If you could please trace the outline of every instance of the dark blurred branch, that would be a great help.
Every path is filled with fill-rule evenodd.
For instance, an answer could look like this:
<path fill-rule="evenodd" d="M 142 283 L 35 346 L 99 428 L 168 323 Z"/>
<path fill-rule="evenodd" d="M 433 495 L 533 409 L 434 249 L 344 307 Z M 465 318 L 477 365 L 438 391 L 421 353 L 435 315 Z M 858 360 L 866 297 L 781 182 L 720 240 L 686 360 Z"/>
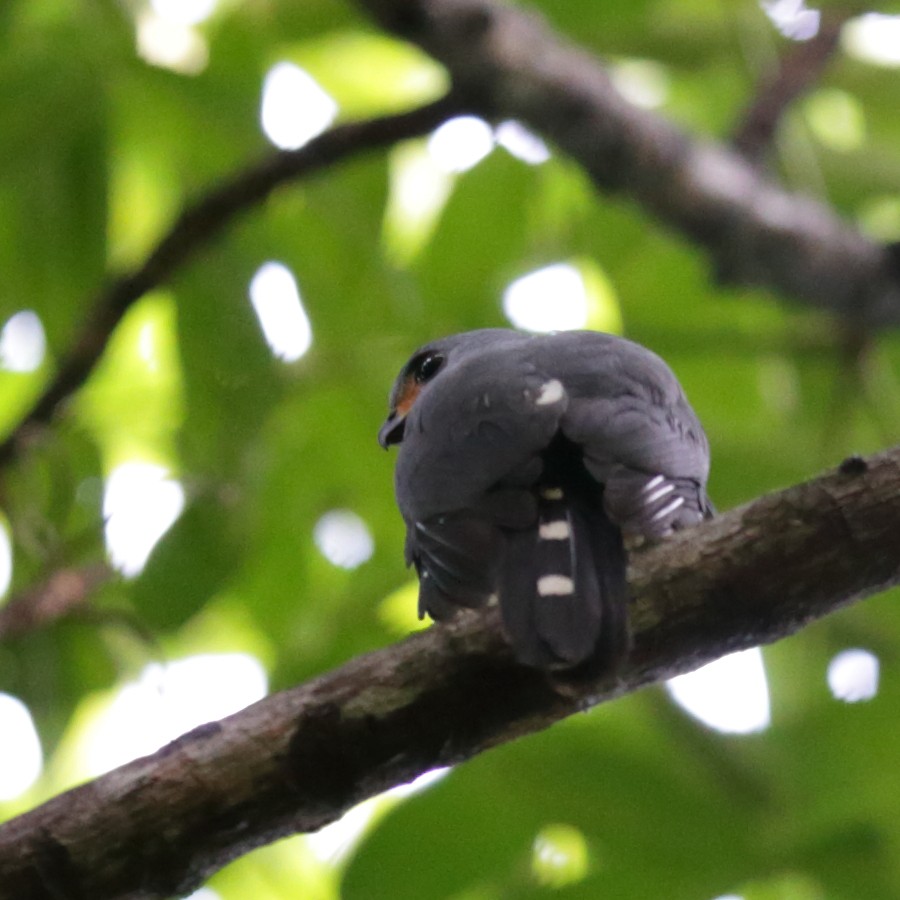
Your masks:
<path fill-rule="evenodd" d="M 789 192 L 761 174 L 738 153 L 721 144 L 691 137 L 662 117 L 630 105 L 614 88 L 603 66 L 595 58 L 557 36 L 532 12 L 494 0 L 355 0 L 384 28 L 417 44 L 446 66 L 458 91 L 468 98 L 474 111 L 494 119 L 517 118 L 545 136 L 582 165 L 601 190 L 624 194 L 708 253 L 718 278 L 735 284 L 764 286 L 793 299 L 874 326 L 900 323 L 900 285 L 884 247 L 875 244 L 821 203 Z"/>
<path fill-rule="evenodd" d="M 192 731 L 155 754 L 133 762 L 0 826 L 0 900 L 45 900 L 49 898 L 164 898 L 189 892 L 229 860 L 282 836 L 318 829 L 360 801 L 436 767 L 457 764 L 489 748 L 543 728 L 576 711 L 696 667 L 723 654 L 779 639 L 847 604 L 900 582 L 900 448 L 868 459 L 850 458 L 835 472 L 739 508 L 638 555 L 632 565 L 634 652 L 617 678 L 594 684 L 555 684 L 547 675 L 515 664 L 500 633 L 495 613 L 470 614 L 363 657 L 304 685 L 270 696 L 240 713 Z"/>
<path fill-rule="evenodd" d="M 831 61 L 838 46 L 844 19 L 833 16 L 823 16 L 818 33 L 808 41 L 790 44 L 788 51 L 782 58 L 775 73 L 763 78 L 732 137 L 732 146 L 747 159 L 755 163 L 760 163 L 771 147 L 779 122 L 789 106 L 803 94 L 815 86 Z"/>
<path fill-rule="evenodd" d="M 171 228 L 137 269 L 112 279 L 91 305 L 91 310 L 73 345 L 62 359 L 55 377 L 11 435 L 0 446 L 0 467 L 10 464 L 34 428 L 50 421 L 59 406 L 83 384 L 101 356 L 112 333 L 130 306 L 149 291 L 162 285 L 193 257 L 200 248 L 217 236 L 241 214 L 259 205 L 279 186 L 312 174 L 360 153 L 390 146 L 400 141 L 427 134 L 445 120 L 461 111 L 459 99 L 451 95 L 409 112 L 339 125 L 315 138 L 298 150 L 274 153 L 256 164 L 229 177 L 185 209 Z"/>
<path fill-rule="evenodd" d="M 0 611 L 0 645 L 5 641 L 45 627 L 58 620 L 85 609 L 91 597 L 101 585 L 107 582 L 114 575 L 106 563 L 97 563 L 78 568 L 67 568 L 56 572 L 44 582 L 13 597 Z"/>

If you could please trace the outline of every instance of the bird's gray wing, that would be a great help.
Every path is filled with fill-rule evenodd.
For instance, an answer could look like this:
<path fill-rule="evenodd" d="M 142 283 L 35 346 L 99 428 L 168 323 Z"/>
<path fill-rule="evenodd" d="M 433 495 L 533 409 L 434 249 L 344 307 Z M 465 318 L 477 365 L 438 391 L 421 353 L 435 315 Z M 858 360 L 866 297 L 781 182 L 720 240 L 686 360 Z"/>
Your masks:
<path fill-rule="evenodd" d="M 650 351 L 626 340 L 607 335 L 579 332 L 556 335 L 546 340 L 544 352 L 557 363 L 547 369 L 565 385 L 569 401 L 560 425 L 564 435 L 582 448 L 584 463 L 591 475 L 604 486 L 604 504 L 612 519 L 627 535 L 655 539 L 707 517 L 712 511 L 705 489 L 709 468 L 708 441 L 675 376 L 664 362 Z"/>
<path fill-rule="evenodd" d="M 533 527 L 538 516 L 535 498 L 529 489 L 542 473 L 540 455 L 556 434 L 567 400 L 561 384 L 543 375 L 521 348 L 502 345 L 487 353 L 479 353 L 447 370 L 420 396 L 407 418 L 395 474 L 398 503 L 407 525 L 407 560 L 415 565 L 420 578 L 420 613 L 446 619 L 457 606 L 482 606 L 497 589 L 499 570 L 507 548 L 509 532 Z"/>
<path fill-rule="evenodd" d="M 521 345 L 501 345 L 495 353 L 485 352 L 468 358 L 444 372 L 417 401 L 408 415 L 395 473 L 398 504 L 407 521 L 425 521 L 436 514 L 477 506 L 489 490 L 499 485 L 532 483 L 540 473 L 540 454 L 548 445 L 558 430 L 568 399 L 561 383 L 545 374 Z"/>

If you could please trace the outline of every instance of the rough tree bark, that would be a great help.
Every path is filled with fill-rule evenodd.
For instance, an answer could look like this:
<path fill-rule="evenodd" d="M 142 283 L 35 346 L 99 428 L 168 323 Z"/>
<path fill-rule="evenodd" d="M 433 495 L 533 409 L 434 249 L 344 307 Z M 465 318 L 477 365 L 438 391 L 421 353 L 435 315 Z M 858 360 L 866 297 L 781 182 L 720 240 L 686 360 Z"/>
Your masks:
<path fill-rule="evenodd" d="M 320 828 L 363 799 L 439 766 L 454 765 L 501 743 L 545 727 L 566 715 L 692 668 L 728 652 L 776 640 L 843 605 L 900 582 L 900 448 L 866 460 L 854 458 L 822 478 L 758 500 L 635 556 L 632 567 L 634 651 L 618 677 L 592 684 L 564 684 L 513 662 L 493 613 L 469 615 L 353 661 L 309 683 L 272 696 L 224 720 L 198 728 L 163 749 L 60 796 L 0 827 L 0 899 L 5 900 L 87 900 L 164 898 L 188 892 L 229 860 L 281 836 Z"/>

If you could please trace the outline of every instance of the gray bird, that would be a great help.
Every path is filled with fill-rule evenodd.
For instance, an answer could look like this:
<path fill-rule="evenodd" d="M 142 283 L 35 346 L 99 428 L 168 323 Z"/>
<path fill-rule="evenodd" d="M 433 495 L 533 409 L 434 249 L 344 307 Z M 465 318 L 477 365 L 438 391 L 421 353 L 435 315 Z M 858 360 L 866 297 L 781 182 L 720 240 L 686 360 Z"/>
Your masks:
<path fill-rule="evenodd" d="M 448 336 L 419 348 L 401 371 L 390 395 L 390 413 L 379 433 L 380 445 L 400 444 L 395 473 L 396 498 L 407 528 L 406 559 L 420 576 L 419 613 L 443 621 L 460 608 L 499 603 L 503 626 L 518 660 L 529 665 L 553 670 L 588 666 L 592 672 L 613 670 L 629 650 L 625 541 L 655 541 L 713 515 L 706 491 L 710 452 L 704 431 L 671 370 L 656 354 L 630 341 L 602 333 L 582 331 L 533 336 L 498 328 Z"/>

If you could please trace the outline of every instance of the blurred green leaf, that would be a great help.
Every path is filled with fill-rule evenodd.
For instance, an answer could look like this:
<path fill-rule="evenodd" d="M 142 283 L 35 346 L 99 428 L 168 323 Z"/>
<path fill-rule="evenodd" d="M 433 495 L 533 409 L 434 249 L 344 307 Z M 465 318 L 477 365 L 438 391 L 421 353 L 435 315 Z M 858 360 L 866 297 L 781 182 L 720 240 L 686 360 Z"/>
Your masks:
<path fill-rule="evenodd" d="M 77 313 L 102 282 L 105 267 L 108 163 L 108 110 L 104 81 L 81 52 L 61 53 L 74 36 L 67 30 L 49 36 L 46 46 L 23 46 L 0 62 L 0 119 L 4 124 L 4 175 L 0 189 L 0 272 L 4 273 L 0 290 L 0 322 L 19 309 L 32 309 L 39 314 L 52 349 L 64 347 L 79 319 Z"/>
<path fill-rule="evenodd" d="M 232 524 L 222 504 L 210 498 L 193 502 L 156 546 L 146 567 L 134 586 L 131 596 L 142 623 L 157 631 L 165 632 L 184 623 L 214 597 L 238 562 L 238 540 L 229 530 Z"/>
<path fill-rule="evenodd" d="M 397 111 L 433 100 L 445 92 L 449 86 L 448 77 L 440 66 L 418 49 L 387 36 L 368 33 L 348 31 L 329 35 L 297 46 L 295 60 L 338 102 L 343 116 L 348 118 Z"/>

